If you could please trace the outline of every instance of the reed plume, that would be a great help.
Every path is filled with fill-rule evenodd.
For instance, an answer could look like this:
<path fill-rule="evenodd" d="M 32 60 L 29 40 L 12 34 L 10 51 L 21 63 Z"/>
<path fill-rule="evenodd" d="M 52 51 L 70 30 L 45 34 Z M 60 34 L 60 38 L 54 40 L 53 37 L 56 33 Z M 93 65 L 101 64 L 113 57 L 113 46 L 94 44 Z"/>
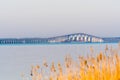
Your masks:
<path fill-rule="evenodd" d="M 106 46 L 105 51 L 101 51 L 100 53 L 95 56 L 93 56 L 89 55 L 88 57 L 80 56 L 78 56 L 78 60 L 77 61 L 72 59 L 73 58 L 69 55 L 66 56 L 64 61 L 65 61 L 63 66 L 59 61 L 57 65 L 53 64 L 55 63 L 53 61 L 50 67 L 49 67 L 46 61 L 43 64 L 43 66 L 48 67 L 50 72 L 47 79 L 43 79 L 43 77 L 47 75 L 44 74 L 43 76 L 41 72 L 39 72 L 37 71 L 41 68 L 40 67 L 39 65 L 33 66 L 32 65 L 31 77 L 32 75 L 32 80 L 120 80 L 120 59 L 119 52 L 114 49 L 111 47 L 111 49 L 108 48 L 108 46 Z M 95 53 L 92 47 L 91 48 L 91 52 L 94 53 Z M 106 55 L 106 54 L 110 54 L 111 55 Z"/>

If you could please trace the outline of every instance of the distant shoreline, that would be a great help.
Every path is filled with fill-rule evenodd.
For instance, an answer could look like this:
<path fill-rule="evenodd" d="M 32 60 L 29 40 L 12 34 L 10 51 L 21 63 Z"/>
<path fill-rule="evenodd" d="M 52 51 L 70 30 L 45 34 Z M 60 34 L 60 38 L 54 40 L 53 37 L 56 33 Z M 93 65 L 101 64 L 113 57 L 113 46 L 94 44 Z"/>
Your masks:
<path fill-rule="evenodd" d="M 80 43 L 78 44 L 89 43 L 119 43 L 120 41 L 120 37 L 115 37 L 107 38 L 103 38 L 87 34 L 83 33 L 74 33 L 76 34 L 72 34 L 59 36 L 47 38 L 1 38 L 0 40 L 0 44 L 65 44 L 78 43 L 76 44 Z"/>

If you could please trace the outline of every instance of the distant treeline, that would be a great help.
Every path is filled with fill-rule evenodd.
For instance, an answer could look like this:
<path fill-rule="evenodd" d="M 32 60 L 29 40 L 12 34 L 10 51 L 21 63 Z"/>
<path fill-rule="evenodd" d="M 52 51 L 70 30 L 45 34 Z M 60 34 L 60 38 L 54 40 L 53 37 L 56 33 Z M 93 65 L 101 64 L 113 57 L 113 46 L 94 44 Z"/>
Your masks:
<path fill-rule="evenodd" d="M 110 38 L 103 38 L 104 42 L 112 42 L 110 43 L 115 42 L 120 42 L 120 37 L 114 37 Z"/>

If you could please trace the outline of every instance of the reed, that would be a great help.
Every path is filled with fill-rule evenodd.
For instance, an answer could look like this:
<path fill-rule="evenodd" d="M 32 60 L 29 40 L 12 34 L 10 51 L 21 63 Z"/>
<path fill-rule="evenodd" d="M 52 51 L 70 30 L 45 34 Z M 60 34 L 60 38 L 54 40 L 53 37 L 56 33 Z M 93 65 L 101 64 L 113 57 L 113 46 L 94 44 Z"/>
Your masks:
<path fill-rule="evenodd" d="M 44 61 L 42 66 L 46 67 L 45 68 L 45 69 L 49 69 L 48 72 L 49 70 L 49 75 L 44 74 L 44 70 L 43 72 L 39 65 L 33 66 L 32 65 L 31 76 L 32 79 L 30 80 L 120 80 L 120 58 L 119 54 L 120 48 L 120 44 L 119 47 L 116 49 L 111 48 L 113 47 L 109 48 L 107 45 L 104 51 L 102 51 L 95 56 L 94 53 L 95 53 L 93 48 L 91 46 L 90 48 L 91 52 L 89 53 L 91 54 L 86 57 L 82 56 L 78 56 L 78 58 L 77 60 L 73 60 L 71 56 L 69 55 L 66 56 L 64 61 L 64 65 L 58 62 L 57 66 L 53 61 L 49 66 L 46 61 Z"/>

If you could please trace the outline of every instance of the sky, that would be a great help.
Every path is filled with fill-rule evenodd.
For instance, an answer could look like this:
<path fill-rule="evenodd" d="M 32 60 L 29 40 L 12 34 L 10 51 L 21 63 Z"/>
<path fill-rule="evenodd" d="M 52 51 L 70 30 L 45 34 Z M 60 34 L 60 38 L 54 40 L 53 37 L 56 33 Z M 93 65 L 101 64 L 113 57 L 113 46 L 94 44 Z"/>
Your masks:
<path fill-rule="evenodd" d="M 0 38 L 13 38 L 18 37 L 16 38 L 23 37 L 50 37 L 62 35 L 66 34 L 77 33 L 86 33 L 91 34 L 96 36 L 105 37 L 119 37 L 120 35 L 120 0 L 0 0 Z"/>

